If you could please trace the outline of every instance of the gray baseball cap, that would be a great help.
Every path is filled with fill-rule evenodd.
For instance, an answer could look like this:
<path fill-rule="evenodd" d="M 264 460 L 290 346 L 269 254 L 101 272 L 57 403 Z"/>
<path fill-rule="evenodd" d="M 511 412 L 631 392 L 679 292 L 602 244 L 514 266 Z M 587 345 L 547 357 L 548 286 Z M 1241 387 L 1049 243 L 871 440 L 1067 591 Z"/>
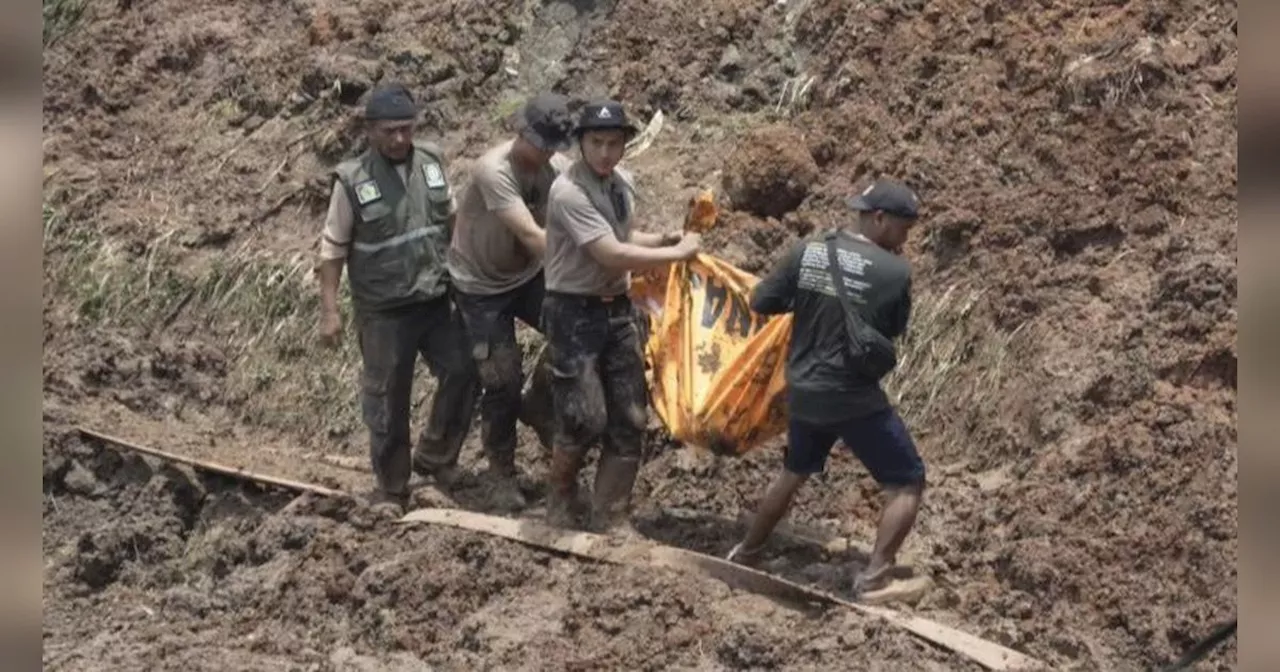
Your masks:
<path fill-rule="evenodd" d="M 562 95 L 548 92 L 537 95 L 526 103 L 516 120 L 517 131 L 528 141 L 544 151 L 562 151 L 569 147 L 574 124 L 568 108 L 568 98 Z"/>

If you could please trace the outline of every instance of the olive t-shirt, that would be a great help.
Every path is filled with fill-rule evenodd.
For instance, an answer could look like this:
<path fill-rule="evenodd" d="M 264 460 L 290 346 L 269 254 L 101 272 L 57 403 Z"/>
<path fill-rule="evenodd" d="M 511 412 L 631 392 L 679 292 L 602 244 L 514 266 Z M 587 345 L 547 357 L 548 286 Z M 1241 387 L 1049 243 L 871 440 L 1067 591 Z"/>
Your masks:
<path fill-rule="evenodd" d="M 536 222 L 544 228 L 546 207 L 551 185 L 557 175 L 573 162 L 558 153 L 535 176 L 517 172 L 509 159 L 514 140 L 496 146 L 477 159 L 470 170 L 470 179 L 461 195 L 447 263 L 455 288 L 470 294 L 491 295 L 511 290 L 530 280 L 543 268 L 542 260 L 533 255 L 499 218 L 497 212 L 516 206 L 526 206 Z"/>
<path fill-rule="evenodd" d="M 599 263 L 587 249 L 587 245 L 611 233 L 621 242 L 628 242 L 630 235 L 631 210 L 634 206 L 634 192 L 630 174 L 617 167 L 609 178 L 600 179 L 580 159 L 555 180 L 551 188 L 547 217 L 546 288 L 550 291 L 593 296 L 615 296 L 627 293 L 630 283 L 629 271 L 610 269 Z"/>

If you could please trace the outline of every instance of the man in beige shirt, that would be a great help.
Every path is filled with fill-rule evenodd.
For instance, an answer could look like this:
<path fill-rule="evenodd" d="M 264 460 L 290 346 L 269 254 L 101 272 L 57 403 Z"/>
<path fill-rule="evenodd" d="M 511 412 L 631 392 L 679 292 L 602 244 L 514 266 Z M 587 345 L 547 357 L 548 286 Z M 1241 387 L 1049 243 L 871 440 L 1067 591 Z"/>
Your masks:
<path fill-rule="evenodd" d="M 629 141 L 638 131 L 619 102 L 603 101 L 584 105 L 575 130 L 581 155 L 551 186 L 547 218 L 546 296 L 542 317 L 551 359 L 552 389 L 556 421 L 547 514 L 550 523 L 560 526 L 573 526 L 577 513 L 577 477 L 585 451 L 598 439 L 603 440 L 591 504 L 591 528 L 635 534 L 628 521 L 630 498 L 642 456 L 648 405 L 644 367 L 635 311 L 627 296 L 631 273 L 694 257 L 701 241 L 697 233 L 657 234 L 633 231 L 634 187 L 629 173 L 617 167 Z"/>
<path fill-rule="evenodd" d="M 552 181 L 572 162 L 556 152 L 568 148 L 573 122 L 564 96 L 548 93 L 530 99 L 520 112 L 516 136 L 488 150 L 473 164 L 469 184 L 464 188 L 447 264 L 455 286 L 455 300 L 465 322 L 483 390 L 481 399 L 482 441 L 489 463 L 495 503 L 501 508 L 520 509 L 527 503 L 518 486 L 515 458 L 517 418 L 532 426 L 549 449 L 551 416 L 547 376 L 535 374 L 527 396 L 522 400 L 522 352 L 516 340 L 515 319 L 541 331 L 540 318 L 545 289 L 542 269 L 546 243 L 545 216 L 547 199 Z"/>
<path fill-rule="evenodd" d="M 440 147 L 412 139 L 417 110 L 406 89 L 392 85 L 372 91 L 365 110 L 369 149 L 337 166 L 318 270 L 321 297 L 320 338 L 327 345 L 337 345 L 343 330 L 337 295 L 344 266 L 348 274 L 362 359 L 361 402 L 363 418 L 370 433 L 370 455 L 377 483 L 377 500 L 403 507 L 406 502 L 411 469 L 427 474 L 455 462 L 473 415 L 479 385 L 474 364 L 468 356 L 464 328 L 452 304 L 445 258 L 456 209 Z M 438 382 L 428 419 L 412 457 L 410 449 L 410 403 L 415 363 L 421 354 Z"/>

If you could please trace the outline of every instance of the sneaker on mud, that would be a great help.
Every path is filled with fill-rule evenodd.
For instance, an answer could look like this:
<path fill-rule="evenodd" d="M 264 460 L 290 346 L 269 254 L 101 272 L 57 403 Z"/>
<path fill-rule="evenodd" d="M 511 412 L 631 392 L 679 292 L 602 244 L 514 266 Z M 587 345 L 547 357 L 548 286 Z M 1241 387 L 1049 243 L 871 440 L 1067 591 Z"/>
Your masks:
<path fill-rule="evenodd" d="M 869 572 L 868 568 L 864 568 L 856 573 L 853 579 L 853 593 L 857 599 L 867 593 L 881 589 L 888 585 L 893 567 L 891 563 Z"/>
<path fill-rule="evenodd" d="M 740 542 L 732 548 L 725 558 L 728 561 L 750 567 L 756 565 L 765 546 L 761 545 L 751 550 L 744 549 L 743 544 Z"/>

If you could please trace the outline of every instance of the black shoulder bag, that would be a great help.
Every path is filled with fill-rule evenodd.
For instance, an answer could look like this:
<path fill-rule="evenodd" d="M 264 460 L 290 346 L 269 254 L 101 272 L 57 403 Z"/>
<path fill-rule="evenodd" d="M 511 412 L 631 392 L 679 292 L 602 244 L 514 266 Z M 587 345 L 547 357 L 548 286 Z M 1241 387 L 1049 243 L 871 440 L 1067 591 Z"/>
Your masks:
<path fill-rule="evenodd" d="M 829 271 L 839 300 L 843 308 L 845 326 L 848 337 L 848 345 L 846 353 L 855 370 L 869 379 L 878 382 L 891 372 L 897 364 L 896 349 L 893 342 L 864 320 L 856 306 L 848 298 L 844 274 L 839 264 L 836 240 L 836 232 L 830 232 L 825 235 L 828 253 Z"/>

